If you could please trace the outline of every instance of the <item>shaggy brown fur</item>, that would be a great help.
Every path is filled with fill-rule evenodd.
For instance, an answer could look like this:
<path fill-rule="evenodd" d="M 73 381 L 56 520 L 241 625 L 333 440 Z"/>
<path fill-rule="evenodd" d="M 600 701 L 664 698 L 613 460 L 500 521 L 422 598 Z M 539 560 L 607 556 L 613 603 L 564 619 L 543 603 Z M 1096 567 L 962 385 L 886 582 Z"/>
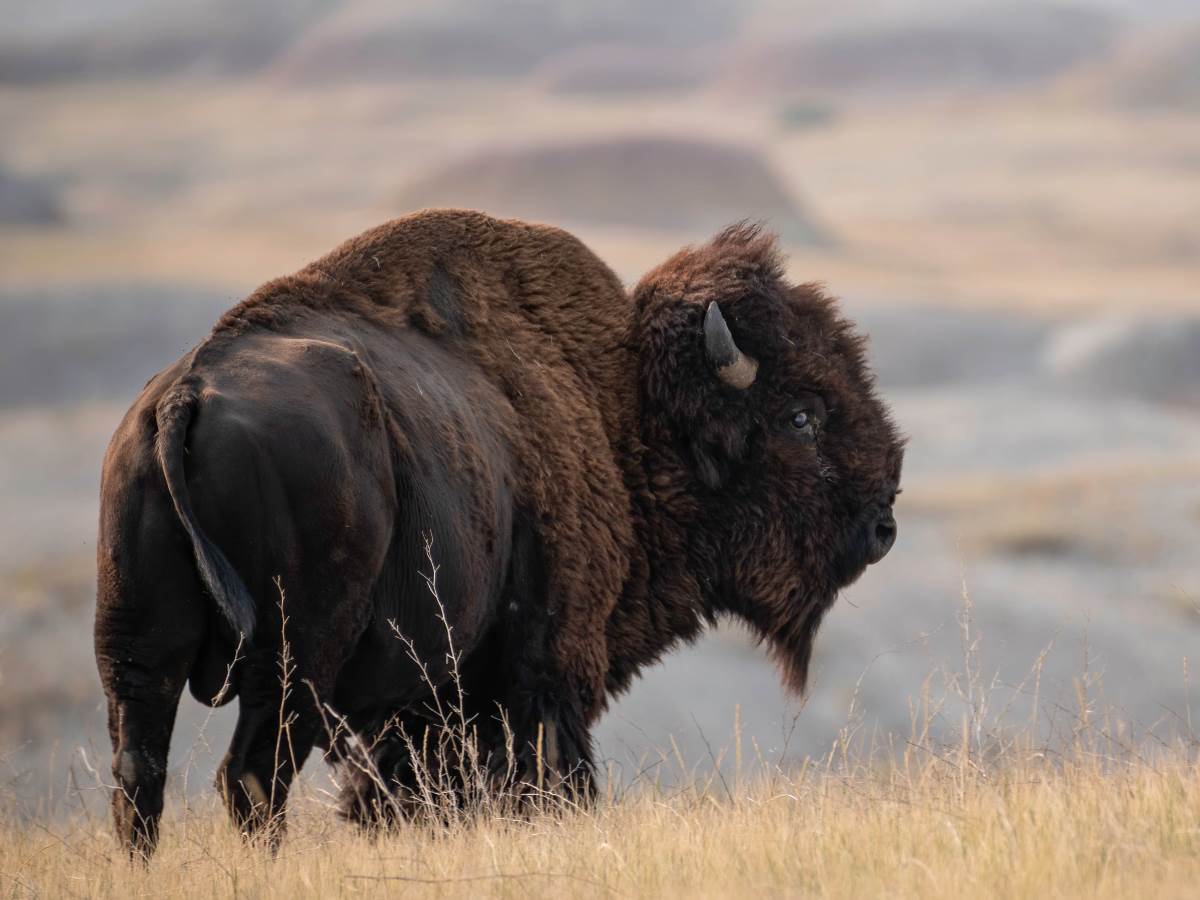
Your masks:
<path fill-rule="evenodd" d="M 639 348 L 640 422 L 643 482 L 634 496 L 642 523 L 636 571 L 608 624 L 610 690 L 624 688 L 640 666 L 656 659 L 677 640 L 694 638 L 705 623 L 726 612 L 747 621 L 768 643 L 795 691 L 804 689 L 814 632 L 839 589 L 854 580 L 865 566 L 864 528 L 878 508 L 891 508 L 898 485 L 904 445 L 876 392 L 865 354 L 865 343 L 816 284 L 788 285 L 774 238 L 752 226 L 737 224 L 702 246 L 682 251 L 643 278 L 634 292 L 634 342 Z M 745 391 L 734 390 L 715 378 L 699 336 L 706 308 L 719 301 L 740 348 L 761 363 L 755 383 Z M 818 394 L 825 408 L 814 439 L 797 441 L 787 428 L 798 398 Z"/>
<path fill-rule="evenodd" d="M 625 585 L 637 531 L 625 478 L 637 456 L 637 357 L 625 293 L 614 273 L 572 236 L 553 227 L 497 219 L 467 211 L 430 211 L 395 220 L 358 236 L 296 274 L 265 285 L 219 320 L 213 335 L 259 328 L 286 330 L 293 319 L 313 311 L 374 320 L 386 328 L 415 328 L 454 346 L 487 372 L 513 407 L 504 434 L 519 461 L 518 505 L 536 512 L 547 559 L 549 609 L 559 625 L 553 638 L 557 659 L 578 692 L 590 720 L 601 712 L 609 661 L 604 628 Z M 447 422 L 443 452 L 455 455 L 475 452 Z"/>
<path fill-rule="evenodd" d="M 264 686 L 279 632 L 268 573 L 281 573 L 300 595 L 290 610 L 299 676 L 365 722 L 404 708 L 419 697 L 382 642 L 380 622 L 431 619 L 414 598 L 414 538 L 427 527 L 420 510 L 442 511 L 453 579 L 448 602 L 459 650 L 474 655 L 483 712 L 496 682 L 510 683 L 496 701 L 533 710 L 517 723 L 556 725 L 571 746 L 559 768 L 590 767 L 588 728 L 641 668 L 724 613 L 743 618 L 765 638 L 794 688 L 803 689 L 814 632 L 837 592 L 881 554 L 878 522 L 888 521 L 900 474 L 902 445 L 872 383 L 861 339 L 815 285 L 789 286 L 773 239 L 752 226 L 734 226 L 701 247 L 684 250 L 644 278 L 630 300 L 611 271 L 578 241 L 557 229 L 458 211 L 429 211 L 402 218 L 360 235 L 295 274 L 268 283 L 222 317 L 207 342 L 149 384 L 114 438 L 105 464 L 96 637 L 98 662 L 110 701 L 118 825 L 131 844 L 152 845 L 157 812 L 174 703 L 186 677 L 202 699 L 233 654 L 235 632 L 254 633 L 249 661 L 237 684 L 243 711 L 222 777 L 254 801 L 272 777 L 261 756 L 273 734 L 263 711 L 277 700 Z M 172 597 L 157 597 L 162 582 L 185 587 L 178 554 L 187 546 L 223 619 L 193 622 L 194 637 L 162 637 Z M 722 382 L 705 348 L 704 312 L 717 302 L 739 348 L 759 363 L 755 382 L 742 391 Z M 138 570 L 173 507 L 177 537 Z M 252 819 L 255 803 L 233 798 L 230 808 L 241 821 Z M 438 484 L 432 500 L 409 499 L 412 485 Z"/>

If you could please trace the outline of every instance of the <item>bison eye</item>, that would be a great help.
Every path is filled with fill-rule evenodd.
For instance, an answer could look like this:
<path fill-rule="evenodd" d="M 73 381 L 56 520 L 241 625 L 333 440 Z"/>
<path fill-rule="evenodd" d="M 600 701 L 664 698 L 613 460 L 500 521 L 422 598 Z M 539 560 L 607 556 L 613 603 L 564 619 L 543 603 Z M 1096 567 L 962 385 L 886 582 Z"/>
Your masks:
<path fill-rule="evenodd" d="M 816 440 L 818 429 L 822 427 L 825 420 L 825 404 L 820 396 L 811 392 L 805 392 L 800 396 L 795 398 L 778 421 L 777 427 L 782 431 L 807 443 Z"/>

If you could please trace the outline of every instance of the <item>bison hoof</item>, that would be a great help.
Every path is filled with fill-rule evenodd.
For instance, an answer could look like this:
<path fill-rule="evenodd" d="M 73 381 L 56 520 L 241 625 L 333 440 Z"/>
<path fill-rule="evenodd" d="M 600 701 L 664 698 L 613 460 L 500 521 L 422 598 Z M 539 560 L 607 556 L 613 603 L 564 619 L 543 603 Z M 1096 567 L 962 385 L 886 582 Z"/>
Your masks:
<path fill-rule="evenodd" d="M 119 753 L 114 760 L 113 771 L 116 783 L 112 796 L 112 816 L 118 840 L 125 845 L 132 857 L 146 859 L 152 854 L 157 844 L 159 823 L 163 806 L 163 779 L 133 753 L 127 750 Z"/>
<path fill-rule="evenodd" d="M 256 841 L 265 841 L 272 850 L 277 849 L 282 839 L 285 825 L 281 802 L 277 802 L 272 810 L 272 798 L 257 775 L 249 770 L 234 775 L 228 768 L 218 774 L 217 787 L 223 798 L 231 820 L 246 838 Z"/>

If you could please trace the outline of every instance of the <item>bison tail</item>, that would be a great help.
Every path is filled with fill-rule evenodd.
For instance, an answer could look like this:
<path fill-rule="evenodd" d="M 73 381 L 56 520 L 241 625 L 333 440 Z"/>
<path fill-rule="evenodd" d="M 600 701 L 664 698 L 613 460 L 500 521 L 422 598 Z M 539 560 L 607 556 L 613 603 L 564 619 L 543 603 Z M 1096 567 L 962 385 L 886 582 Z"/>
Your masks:
<path fill-rule="evenodd" d="M 189 426 L 197 406 L 197 396 L 192 386 L 184 383 L 171 390 L 159 403 L 156 413 L 158 431 L 156 445 L 157 455 L 176 514 L 190 540 L 198 572 L 205 587 L 230 625 L 248 641 L 252 638 L 256 622 L 255 604 L 244 583 L 222 551 L 203 533 L 195 517 L 188 492 L 184 468 L 185 442 Z"/>

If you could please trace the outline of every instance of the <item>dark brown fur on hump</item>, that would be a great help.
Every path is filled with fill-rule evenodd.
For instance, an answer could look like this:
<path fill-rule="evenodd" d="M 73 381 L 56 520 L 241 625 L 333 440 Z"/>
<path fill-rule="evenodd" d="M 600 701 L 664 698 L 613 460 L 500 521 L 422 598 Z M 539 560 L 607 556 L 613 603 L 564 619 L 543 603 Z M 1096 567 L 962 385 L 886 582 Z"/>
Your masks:
<path fill-rule="evenodd" d="M 365 232 L 295 274 L 266 284 L 221 319 L 214 336 L 255 328 L 284 329 L 311 312 L 371 319 L 386 327 L 414 327 L 462 349 L 501 386 L 521 424 L 507 435 L 521 462 L 520 504 L 536 513 L 538 529 L 545 543 L 556 632 L 553 644 L 558 663 L 576 684 L 591 716 L 601 710 L 608 661 L 604 627 L 627 580 L 636 529 L 623 466 L 637 453 L 636 357 L 630 343 L 631 307 L 623 288 L 611 270 L 574 237 L 554 227 L 499 220 L 474 212 L 446 210 L 416 213 Z"/>
<path fill-rule="evenodd" d="M 815 630 L 837 591 L 862 571 L 839 560 L 836 549 L 852 542 L 850 515 L 898 480 L 902 444 L 874 388 L 861 338 L 816 285 L 789 285 L 774 237 L 751 225 L 735 225 L 705 244 L 683 250 L 645 276 L 630 299 L 611 270 L 576 239 L 555 228 L 449 210 L 418 213 L 369 230 L 293 275 L 269 283 L 223 317 L 213 337 L 253 328 L 284 329 L 311 313 L 374 321 L 384 328 L 416 328 L 469 355 L 500 386 L 515 412 L 507 438 L 520 459 L 519 503 L 533 514 L 546 551 L 555 661 L 579 697 L 589 722 L 603 711 L 609 695 L 626 687 L 639 669 L 726 612 L 746 620 L 768 643 L 792 685 L 802 689 Z M 815 387 L 825 392 L 839 408 L 816 465 L 800 468 L 770 456 L 770 415 L 796 391 Z M 702 338 L 704 312 L 713 300 L 720 303 L 743 349 L 761 362 L 759 377 L 748 391 L 733 391 L 716 378 Z"/>

